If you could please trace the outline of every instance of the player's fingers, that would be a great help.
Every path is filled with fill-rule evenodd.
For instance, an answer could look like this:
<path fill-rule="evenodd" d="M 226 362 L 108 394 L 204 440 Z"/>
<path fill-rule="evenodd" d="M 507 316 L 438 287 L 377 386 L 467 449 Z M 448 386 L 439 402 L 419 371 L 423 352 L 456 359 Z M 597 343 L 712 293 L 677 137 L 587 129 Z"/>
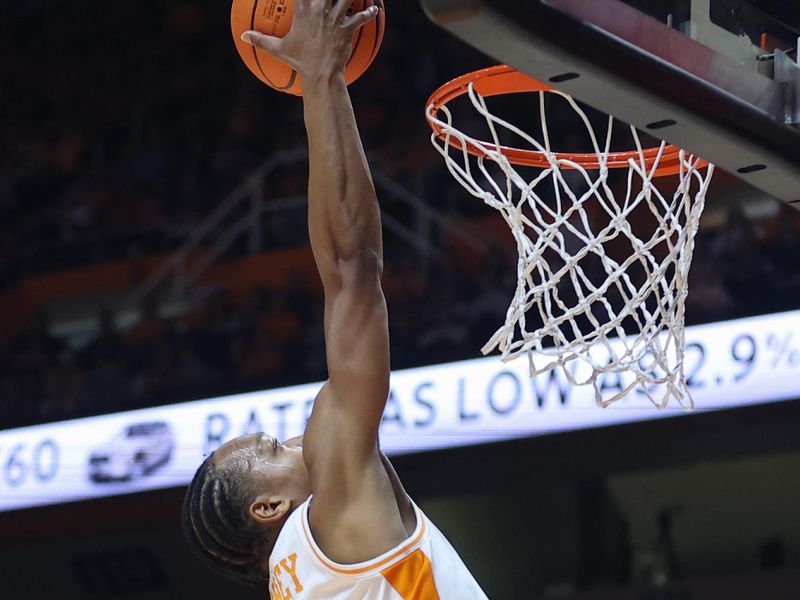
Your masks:
<path fill-rule="evenodd" d="M 272 54 L 280 54 L 282 39 L 276 37 L 270 36 L 254 31 L 246 31 L 241 35 L 241 39 L 245 42 L 262 49 Z"/>
<path fill-rule="evenodd" d="M 355 0 L 334 0 L 334 4 L 332 8 L 333 14 L 335 19 L 338 20 L 344 17 L 348 11 L 352 6 Z"/>
<path fill-rule="evenodd" d="M 376 18 L 380 11 L 379 7 L 376 4 L 366 9 L 355 14 L 344 21 L 343 26 L 356 29 Z"/>

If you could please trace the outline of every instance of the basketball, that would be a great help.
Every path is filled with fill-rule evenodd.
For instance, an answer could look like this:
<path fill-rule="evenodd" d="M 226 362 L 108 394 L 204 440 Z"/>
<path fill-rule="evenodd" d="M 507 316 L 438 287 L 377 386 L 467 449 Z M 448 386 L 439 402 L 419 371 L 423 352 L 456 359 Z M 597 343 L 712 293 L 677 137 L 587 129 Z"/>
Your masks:
<path fill-rule="evenodd" d="M 231 29 L 238 53 L 247 67 L 259 80 L 276 90 L 293 95 L 302 95 L 300 80 L 296 71 L 268 53 L 245 42 L 240 39 L 242 32 L 253 30 L 276 37 L 283 37 L 290 31 L 294 9 L 294 0 L 233 0 L 231 12 Z M 369 67 L 380 49 L 385 29 L 385 4 L 383 0 L 352 0 L 352 6 L 349 12 L 358 12 L 366 9 L 374 4 L 382 8 L 377 17 L 356 31 L 353 40 L 353 49 L 345 73 L 345 78 L 348 85 L 358 79 Z"/>

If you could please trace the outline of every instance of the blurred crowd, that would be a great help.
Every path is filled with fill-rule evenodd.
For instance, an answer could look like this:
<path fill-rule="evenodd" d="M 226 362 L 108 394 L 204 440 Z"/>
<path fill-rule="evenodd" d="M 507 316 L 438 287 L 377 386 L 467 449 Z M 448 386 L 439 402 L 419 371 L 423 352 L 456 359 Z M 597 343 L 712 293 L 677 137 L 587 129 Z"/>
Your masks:
<path fill-rule="evenodd" d="M 227 28 L 229 4 L 204 0 L 145 0 L 108 6 L 93 0 L 51 0 L 48 4 L 30 1 L 6 7 L 0 38 L 0 216 L 0 294 L 31 275 L 173 250 L 225 195 L 272 152 L 304 145 L 301 102 L 266 90 L 240 63 Z M 97 334 L 84 346 L 53 336 L 45 316 L 19 336 L 0 335 L 0 428 L 325 378 L 320 296 L 295 274 L 281 288 L 258 286 L 236 299 L 220 286 L 198 290 L 186 314 L 165 316 L 153 297 L 143 302 L 138 323 L 120 329 L 113 307 L 98 316 Z M 422 112 L 426 98 L 443 80 L 491 62 L 457 44 L 427 22 L 416 4 L 389 12 L 389 28 L 380 59 L 352 90 L 365 145 L 373 164 L 444 213 L 485 214 L 454 185 L 430 146 Z M 395 243 L 387 244 L 388 289 L 394 368 L 477 356 L 481 346 L 500 324 L 514 289 L 514 255 L 493 247 L 477 265 L 424 260 Z M 800 290 L 800 222 L 789 208 L 765 222 L 754 222 L 741 211 L 732 211 L 724 224 L 702 230 L 695 253 L 688 310 L 690 323 L 797 307 Z M 289 172 L 270 181 L 270 194 L 295 193 L 302 188 L 305 173 Z M 414 52 L 407 50 L 407 32 L 415 31 Z M 296 238 L 272 240 L 278 246 L 298 242 Z"/>
<path fill-rule="evenodd" d="M 241 178 L 276 150 L 304 146 L 302 105 L 296 98 L 270 92 L 247 70 L 236 53 L 228 25 L 230 3 L 201 0 L 146 0 L 109 6 L 95 0 L 55 1 L 44 4 L 28 0 L 5 7 L 0 38 L 0 145 L 0 212 L 4 226 L 0 232 L 0 290 L 28 274 L 173 248 Z M 352 88 L 356 103 L 363 107 L 359 116 L 367 149 L 391 170 L 407 170 L 418 157 L 409 145 L 426 146 L 426 126 L 420 114 L 426 97 L 438 84 L 479 59 L 440 38 L 417 6 L 392 12 L 381 55 L 361 84 Z M 408 53 L 402 32 L 419 31 L 428 51 Z M 272 181 L 276 193 L 292 182 Z"/>
<path fill-rule="evenodd" d="M 163 316 L 152 299 L 145 300 L 136 323 L 123 329 L 118 326 L 111 308 L 99 314 L 97 332 L 87 345 L 77 348 L 50 334 L 44 320 L 22 335 L 3 341 L 0 381 L 0 425 L 22 425 L 225 394 L 322 380 L 326 377 L 321 296 L 299 276 L 291 273 L 281 288 L 254 287 L 237 303 L 224 288 L 212 285 L 196 291 L 190 309 L 176 317 Z M 469 272 L 445 266 L 427 272 L 411 257 L 391 265 L 391 276 L 385 287 L 390 314 L 393 367 L 402 368 L 474 356 L 491 333 L 490 328 L 499 326 L 513 287 L 513 280 L 499 274 L 510 270 L 497 268 L 493 254 L 481 268 Z"/>

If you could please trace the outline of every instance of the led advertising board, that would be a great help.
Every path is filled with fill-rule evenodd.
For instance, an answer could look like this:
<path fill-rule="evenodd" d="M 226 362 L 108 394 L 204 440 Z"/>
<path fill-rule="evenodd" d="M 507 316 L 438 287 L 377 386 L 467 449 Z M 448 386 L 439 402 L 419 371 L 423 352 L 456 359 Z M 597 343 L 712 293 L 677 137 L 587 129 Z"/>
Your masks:
<path fill-rule="evenodd" d="M 239 395 L 4 431 L 0 432 L 0 511 L 186 485 L 204 457 L 225 441 L 242 434 L 264 430 L 282 439 L 302 433 L 320 383 Z M 592 387 L 571 387 L 563 373 L 558 370 L 530 379 L 527 358 L 503 364 L 496 356 L 486 358 L 395 372 L 381 430 L 381 444 L 388 454 L 411 453 L 664 418 L 692 418 L 680 406 L 657 411 L 642 393 L 633 392 L 609 409 L 597 408 Z M 800 398 L 800 311 L 692 327 L 686 334 L 686 375 L 699 413 Z M 627 385 L 621 376 L 610 374 L 601 382 L 605 393 L 612 396 Z"/>

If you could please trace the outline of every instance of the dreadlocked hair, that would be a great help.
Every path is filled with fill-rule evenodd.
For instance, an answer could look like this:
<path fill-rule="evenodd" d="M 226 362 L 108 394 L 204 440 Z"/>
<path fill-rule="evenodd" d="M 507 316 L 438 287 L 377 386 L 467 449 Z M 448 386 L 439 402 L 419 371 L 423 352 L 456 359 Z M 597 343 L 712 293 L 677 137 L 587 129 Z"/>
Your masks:
<path fill-rule="evenodd" d="M 273 543 L 271 531 L 260 528 L 247 514 L 253 497 L 243 473 L 237 468 L 220 469 L 212 463 L 213 454 L 207 458 L 196 473 L 188 489 L 182 508 L 182 526 L 185 537 L 193 553 L 213 570 L 248 586 L 263 587 L 269 583 L 269 574 L 262 569 L 263 560 Z"/>

